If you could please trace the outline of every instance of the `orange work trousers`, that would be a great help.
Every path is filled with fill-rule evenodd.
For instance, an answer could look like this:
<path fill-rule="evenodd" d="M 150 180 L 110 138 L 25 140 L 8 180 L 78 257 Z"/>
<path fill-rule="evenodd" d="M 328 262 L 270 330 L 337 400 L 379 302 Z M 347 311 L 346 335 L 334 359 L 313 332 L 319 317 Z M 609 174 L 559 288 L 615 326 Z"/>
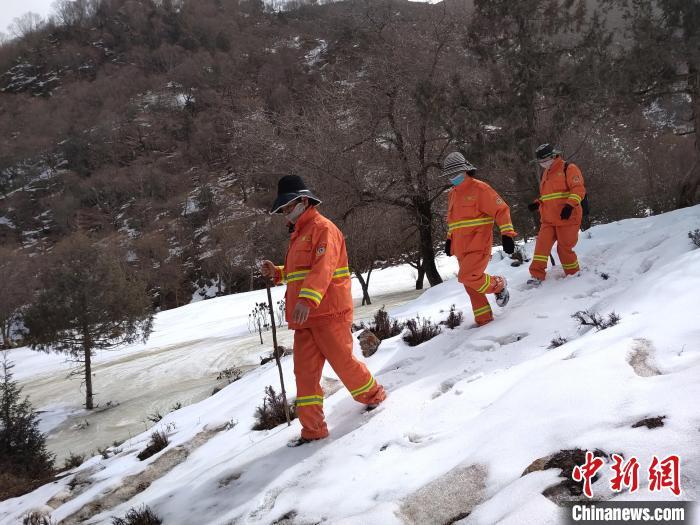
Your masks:
<path fill-rule="evenodd" d="M 485 294 L 500 292 L 495 281 L 490 275 L 484 272 L 491 258 L 490 246 L 488 250 L 480 252 L 469 252 L 458 256 L 459 264 L 458 281 L 464 285 L 470 300 L 475 320 L 478 325 L 483 325 L 493 320 L 492 310 L 488 300 Z"/>
<path fill-rule="evenodd" d="M 320 439 L 328 436 L 328 431 L 323 412 L 323 391 L 320 384 L 324 365 L 327 360 L 340 379 L 356 401 L 365 404 L 378 404 L 386 398 L 386 394 L 382 386 L 378 384 L 365 365 L 354 357 L 350 323 L 343 322 L 330 322 L 317 326 L 294 330 L 294 369 L 297 391 L 296 408 L 298 417 L 302 426 L 301 437 L 308 439 Z"/>
<path fill-rule="evenodd" d="M 577 221 L 576 223 L 557 226 L 550 224 L 542 223 L 537 238 L 532 262 L 529 268 L 531 275 L 537 279 L 544 280 L 546 276 L 546 270 L 549 257 L 554 242 L 557 242 L 557 252 L 562 266 L 566 275 L 571 275 L 577 273 L 580 269 L 577 256 L 573 249 L 577 242 L 580 225 Z"/>

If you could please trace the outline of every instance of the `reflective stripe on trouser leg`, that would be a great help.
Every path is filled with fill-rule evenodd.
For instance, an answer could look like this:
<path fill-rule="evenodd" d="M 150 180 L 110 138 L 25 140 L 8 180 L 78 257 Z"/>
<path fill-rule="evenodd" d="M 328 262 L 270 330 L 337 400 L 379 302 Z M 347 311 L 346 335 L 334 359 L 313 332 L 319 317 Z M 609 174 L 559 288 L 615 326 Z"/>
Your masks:
<path fill-rule="evenodd" d="M 551 250 L 556 238 L 556 230 L 553 225 L 545 224 L 541 224 L 536 241 L 535 250 L 532 261 L 529 268 L 530 274 L 537 279 L 544 280 L 546 276 L 546 270 Z"/>
<path fill-rule="evenodd" d="M 575 274 L 580 270 L 578 260 L 576 254 L 573 250 L 578 241 L 578 237 L 580 226 L 578 222 L 571 225 L 559 226 L 556 227 L 557 244 L 557 251 L 562 267 L 567 275 Z"/>
<path fill-rule="evenodd" d="M 313 337 L 311 329 L 300 329 L 294 331 L 294 370 L 297 390 L 296 411 L 302 427 L 301 436 L 308 439 L 319 439 L 327 436 L 328 432 L 323 413 L 323 391 L 320 385 L 320 381 L 325 360 Z"/>
<path fill-rule="evenodd" d="M 379 403 L 385 399 L 386 394 L 383 388 L 371 374 L 365 364 L 357 359 L 353 354 L 353 341 L 351 333 L 351 324 L 347 322 L 331 322 L 310 328 L 317 347 L 321 349 L 323 355 L 355 400 L 362 403 L 369 404 Z"/>
<path fill-rule="evenodd" d="M 470 299 L 474 316 L 476 322 L 481 325 L 493 320 L 493 316 L 491 308 L 487 298 L 485 294 L 481 294 L 466 285 L 465 288 Z"/>

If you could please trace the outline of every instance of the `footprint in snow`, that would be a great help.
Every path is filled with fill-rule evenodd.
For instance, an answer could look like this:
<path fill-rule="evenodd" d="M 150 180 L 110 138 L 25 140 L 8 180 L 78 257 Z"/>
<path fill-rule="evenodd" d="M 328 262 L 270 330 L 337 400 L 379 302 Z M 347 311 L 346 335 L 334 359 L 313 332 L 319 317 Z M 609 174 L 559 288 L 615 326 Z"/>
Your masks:
<path fill-rule="evenodd" d="M 498 342 L 490 340 L 477 340 L 470 343 L 473 350 L 481 352 L 491 352 L 497 350 L 502 346 Z"/>
<path fill-rule="evenodd" d="M 498 337 L 492 336 L 486 336 L 480 339 L 471 342 L 471 344 L 476 351 L 492 351 L 496 350 L 502 346 L 504 346 L 518 342 L 527 337 L 530 334 L 526 332 L 520 332 Z"/>
<path fill-rule="evenodd" d="M 454 385 L 463 379 L 468 376 L 469 372 L 465 370 L 464 371 L 443 381 L 437 391 L 432 394 L 432 400 L 446 393 L 455 386 Z"/>
<path fill-rule="evenodd" d="M 518 333 L 514 333 L 509 335 L 498 337 L 491 337 L 490 339 L 498 342 L 503 345 L 511 344 L 519 341 L 523 339 L 530 334 L 526 332 L 520 332 Z"/>
<path fill-rule="evenodd" d="M 464 371 L 443 381 L 437 391 L 433 393 L 432 398 L 433 400 L 448 392 L 459 382 L 464 380 L 468 383 L 474 382 L 483 377 L 483 373 L 474 374 L 467 370 Z M 462 392 L 455 391 L 456 395 L 460 395 Z"/>
<path fill-rule="evenodd" d="M 436 434 L 432 433 L 422 434 L 414 432 L 409 432 L 404 435 L 404 437 L 409 443 L 416 444 L 421 444 L 427 441 L 431 441 Z"/>
<path fill-rule="evenodd" d="M 377 372 L 375 375 L 379 375 L 387 372 L 402 369 L 402 371 L 406 372 L 406 368 L 410 370 L 411 366 L 425 359 L 425 356 L 417 356 L 415 357 L 405 358 L 387 365 Z"/>
<path fill-rule="evenodd" d="M 666 238 L 667 237 L 658 237 L 658 238 L 650 240 L 641 247 L 640 247 L 639 251 L 649 251 L 653 250 L 665 242 Z"/>
<path fill-rule="evenodd" d="M 646 257 L 642 262 L 638 268 L 637 273 L 641 275 L 646 273 L 651 269 L 658 258 L 656 257 Z"/>

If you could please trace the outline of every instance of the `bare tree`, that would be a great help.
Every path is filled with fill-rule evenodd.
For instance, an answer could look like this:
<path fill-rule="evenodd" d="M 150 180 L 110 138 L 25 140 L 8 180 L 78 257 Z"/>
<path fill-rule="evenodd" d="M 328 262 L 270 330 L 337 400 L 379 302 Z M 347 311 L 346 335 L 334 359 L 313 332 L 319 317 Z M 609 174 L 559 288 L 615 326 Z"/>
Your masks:
<path fill-rule="evenodd" d="M 14 18 L 12 23 L 10 24 L 9 29 L 11 34 L 18 38 L 22 38 L 38 31 L 44 26 L 45 22 L 41 15 L 33 12 L 28 12 L 18 17 Z"/>
<path fill-rule="evenodd" d="M 462 77 L 468 74 L 459 67 L 461 55 L 454 52 L 458 37 L 459 11 L 448 12 L 445 6 L 421 14 L 417 19 L 404 19 L 391 2 L 367 3 L 364 16 L 345 21 L 348 30 L 361 34 L 367 45 L 362 75 L 339 68 L 333 73 L 340 79 L 314 91 L 313 106 L 305 108 L 303 118 L 295 117 L 290 133 L 299 139 L 295 157 L 302 169 L 314 173 L 318 181 L 336 191 L 345 192 L 353 201 L 347 215 L 367 205 L 382 205 L 404 210 L 418 233 L 422 267 L 431 285 L 443 282 L 435 265 L 434 210 L 436 202 L 449 187 L 440 174 L 441 159 L 456 142 L 452 122 L 463 109 L 455 105 L 455 93 L 461 90 Z M 355 52 L 340 47 L 333 52 L 341 55 Z"/>
<path fill-rule="evenodd" d="M 55 0 L 52 4 L 53 18 L 59 24 L 70 27 L 82 26 L 90 21 L 93 16 L 97 13 L 101 0 Z"/>
<path fill-rule="evenodd" d="M 363 293 L 362 306 L 371 304 L 369 289 L 370 280 L 373 270 L 383 263 L 399 256 L 403 247 L 400 242 L 402 235 L 398 233 L 402 230 L 401 218 L 404 214 L 395 209 L 388 209 L 375 206 L 367 206 L 347 218 L 341 226 L 346 239 L 350 268 L 357 278 L 362 288 Z"/>

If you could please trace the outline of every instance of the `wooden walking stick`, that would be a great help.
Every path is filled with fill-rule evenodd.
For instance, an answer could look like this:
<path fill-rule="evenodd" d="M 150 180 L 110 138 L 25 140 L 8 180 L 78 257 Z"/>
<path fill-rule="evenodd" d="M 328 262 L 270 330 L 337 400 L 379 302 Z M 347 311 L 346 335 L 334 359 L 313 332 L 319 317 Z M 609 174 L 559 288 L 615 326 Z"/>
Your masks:
<path fill-rule="evenodd" d="M 269 279 L 265 279 L 271 323 L 273 340 L 273 352 L 277 365 L 279 373 L 282 391 L 285 413 L 288 425 L 290 427 L 291 422 L 286 394 L 286 392 L 280 358 L 278 351 L 276 332 L 276 325 L 273 304 Z"/>

